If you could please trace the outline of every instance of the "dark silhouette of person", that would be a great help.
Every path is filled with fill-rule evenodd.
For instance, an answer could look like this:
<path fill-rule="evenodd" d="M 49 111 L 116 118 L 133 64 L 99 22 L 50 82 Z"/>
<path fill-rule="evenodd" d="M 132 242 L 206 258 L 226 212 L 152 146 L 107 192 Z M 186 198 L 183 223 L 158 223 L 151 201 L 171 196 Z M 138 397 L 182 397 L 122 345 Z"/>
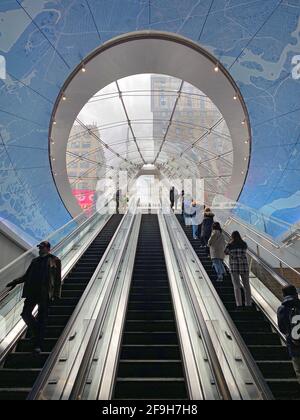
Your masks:
<path fill-rule="evenodd" d="M 173 186 L 170 191 L 170 206 L 172 210 L 174 208 L 175 198 L 175 189 Z"/>
<path fill-rule="evenodd" d="M 278 310 L 278 325 L 281 332 L 286 336 L 289 353 L 292 360 L 298 383 L 300 384 L 300 301 L 298 296 L 298 292 L 295 286 L 291 285 L 283 287 L 283 295 L 284 299 L 281 306 Z"/>
<path fill-rule="evenodd" d="M 120 204 L 120 190 L 119 188 L 116 192 L 116 213 L 119 214 Z"/>
<path fill-rule="evenodd" d="M 25 274 L 20 278 L 13 281 L 6 286 L 12 288 L 20 284 L 24 283 L 22 298 L 25 298 L 24 307 L 21 316 L 27 325 L 33 336 L 34 353 L 40 353 L 43 347 L 50 303 L 61 298 L 61 263 L 60 259 L 50 253 L 51 247 L 49 242 L 44 241 L 38 245 L 39 251 L 39 257 L 35 258 L 31 263 Z M 36 319 L 32 314 L 35 306 L 38 306 L 38 313 Z"/>

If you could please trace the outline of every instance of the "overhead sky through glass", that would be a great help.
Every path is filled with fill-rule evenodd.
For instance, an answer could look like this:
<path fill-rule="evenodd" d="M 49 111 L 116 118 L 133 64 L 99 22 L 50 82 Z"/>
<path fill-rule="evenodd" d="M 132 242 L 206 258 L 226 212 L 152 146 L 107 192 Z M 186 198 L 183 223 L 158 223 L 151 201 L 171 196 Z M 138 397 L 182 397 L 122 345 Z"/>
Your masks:
<path fill-rule="evenodd" d="M 223 116 L 209 98 L 198 89 L 186 82 L 169 76 L 152 74 L 142 74 L 133 76 L 114 82 L 97 93 L 83 108 L 75 122 L 69 138 L 67 154 L 67 167 L 70 182 L 75 195 L 79 195 L 81 202 L 87 203 L 79 192 L 96 190 L 97 180 L 106 177 L 114 177 L 119 170 L 128 170 L 133 177 L 144 165 L 153 164 L 166 177 L 170 179 L 204 178 L 208 200 L 212 201 L 216 194 L 225 194 L 232 177 L 233 147 L 229 131 Z"/>

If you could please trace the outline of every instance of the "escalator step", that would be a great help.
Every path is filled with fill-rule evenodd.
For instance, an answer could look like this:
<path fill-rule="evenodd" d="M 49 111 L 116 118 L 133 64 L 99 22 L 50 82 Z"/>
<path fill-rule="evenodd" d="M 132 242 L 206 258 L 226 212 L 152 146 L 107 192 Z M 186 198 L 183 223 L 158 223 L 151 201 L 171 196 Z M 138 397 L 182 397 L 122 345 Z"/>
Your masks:
<path fill-rule="evenodd" d="M 161 378 L 151 380 L 147 379 L 139 378 L 135 380 L 131 379 L 117 379 L 115 394 L 116 399 L 122 398 L 135 399 L 155 400 L 160 399 L 164 400 L 183 399 L 187 399 L 185 382 L 184 378 L 171 378 L 167 380 L 166 379 L 162 380 Z"/>
<path fill-rule="evenodd" d="M 15 352 L 8 355 L 7 360 L 6 358 L 4 367 L 13 369 L 22 368 L 25 366 L 29 369 L 41 369 L 44 365 L 49 357 L 50 353 L 33 354 L 31 353 L 19 353 Z"/>
<path fill-rule="evenodd" d="M 260 361 L 270 360 L 279 361 L 290 361 L 290 359 L 287 348 L 281 345 L 277 346 L 265 346 L 258 345 L 254 346 L 249 346 L 249 350 L 250 350 L 255 360 Z"/>
<path fill-rule="evenodd" d="M 290 379 L 291 378 L 296 379 L 296 376 L 294 371 L 293 366 L 291 361 L 266 361 L 262 362 L 257 362 L 257 364 L 263 374 L 265 378 L 269 379 L 284 378 Z"/>
<path fill-rule="evenodd" d="M 130 310 L 127 314 L 127 320 L 142 320 L 146 321 L 155 320 L 164 320 L 173 321 L 174 319 L 174 315 L 172 311 L 134 311 Z"/>
<path fill-rule="evenodd" d="M 140 301 L 142 302 L 137 301 L 133 301 L 129 301 L 128 309 L 131 310 L 153 311 L 162 310 L 172 310 L 173 308 L 172 304 L 169 300 L 169 302 L 152 302 Z"/>
<path fill-rule="evenodd" d="M 267 382 L 274 396 L 277 400 L 287 401 L 292 400 L 300 400 L 300 386 L 296 379 L 281 379 L 279 380 L 271 379 L 267 381 Z"/>
<path fill-rule="evenodd" d="M 154 332 L 150 334 L 145 332 L 124 332 L 124 345 L 131 344 L 162 344 L 167 345 L 174 344 L 178 344 L 177 334 L 172 332 L 168 333 L 169 332 Z"/>
<path fill-rule="evenodd" d="M 132 293 L 130 297 L 130 302 L 134 301 L 139 302 L 157 302 L 155 303 L 162 302 L 170 302 L 170 294 L 158 294 L 152 295 L 154 294 L 149 295 L 140 293 L 141 294 L 133 293 Z"/>
<path fill-rule="evenodd" d="M 0 401 L 21 401 L 26 400 L 28 395 L 31 390 L 31 387 L 27 388 L 21 388 L 17 387 L 19 388 L 11 388 L 13 389 L 7 388 L 0 388 Z"/>
<path fill-rule="evenodd" d="M 156 320 L 147 321 L 143 320 L 138 321 L 136 320 L 127 320 L 127 321 L 125 325 L 125 331 L 128 332 L 137 332 L 135 331 L 142 332 L 176 332 L 176 325 L 174 321 Z"/>
<path fill-rule="evenodd" d="M 118 379 L 123 378 L 134 378 L 138 377 L 147 378 L 165 378 L 172 377 L 176 378 L 185 376 L 183 374 L 182 364 L 180 360 L 160 361 L 144 360 L 120 360 L 118 375 Z"/>
<path fill-rule="evenodd" d="M 271 325 L 268 322 L 264 321 L 259 321 L 254 320 L 250 321 L 235 321 L 235 323 L 238 329 L 241 333 L 245 332 L 249 332 L 249 333 L 253 332 L 257 334 L 258 333 L 262 332 L 271 333 L 272 331 Z"/>
<path fill-rule="evenodd" d="M 55 307 L 51 307 L 49 310 L 49 315 L 60 315 L 71 316 L 74 310 L 74 307 L 72 306 L 57 306 Z"/>
<path fill-rule="evenodd" d="M 32 352 L 33 346 L 32 341 L 29 339 L 21 339 L 18 344 L 16 350 L 17 348 L 17 352 L 21 352 L 25 353 Z M 57 341 L 57 339 L 51 338 L 53 339 L 47 338 L 46 338 L 44 343 L 43 350 L 46 352 L 51 352 L 53 349 Z"/>
<path fill-rule="evenodd" d="M 160 345 L 154 346 L 156 345 L 124 345 L 122 348 L 121 359 L 125 359 L 130 360 L 128 359 L 141 360 L 165 360 L 163 359 L 172 360 L 180 360 L 180 351 L 178 345 Z"/>
<path fill-rule="evenodd" d="M 32 387 L 37 378 L 41 371 L 41 369 L 8 369 L 4 368 L 0 370 L 0 388 L 15 388 L 13 387 L 27 388 Z"/>

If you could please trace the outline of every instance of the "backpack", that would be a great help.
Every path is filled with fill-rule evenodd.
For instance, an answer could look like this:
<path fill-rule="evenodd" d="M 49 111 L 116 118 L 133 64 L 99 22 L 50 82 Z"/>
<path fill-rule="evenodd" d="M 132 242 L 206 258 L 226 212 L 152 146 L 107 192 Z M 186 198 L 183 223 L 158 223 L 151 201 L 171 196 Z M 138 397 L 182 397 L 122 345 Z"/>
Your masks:
<path fill-rule="evenodd" d="M 291 336 L 291 338 L 293 345 L 300 348 L 300 305 L 296 305 L 291 309 L 290 314 Z"/>

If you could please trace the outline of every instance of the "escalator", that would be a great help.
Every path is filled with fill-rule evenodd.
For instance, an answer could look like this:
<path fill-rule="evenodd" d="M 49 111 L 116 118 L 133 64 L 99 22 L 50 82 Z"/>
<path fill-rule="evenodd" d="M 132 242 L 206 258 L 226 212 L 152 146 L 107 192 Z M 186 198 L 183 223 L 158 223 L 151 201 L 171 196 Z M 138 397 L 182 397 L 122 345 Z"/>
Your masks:
<path fill-rule="evenodd" d="M 123 336 L 119 363 L 113 399 L 141 399 L 145 400 L 154 399 L 170 399 L 187 400 L 188 396 L 184 374 L 171 294 L 157 215 L 143 215 L 141 223 L 136 256 Z"/>
<path fill-rule="evenodd" d="M 43 353 L 37 355 L 32 353 L 32 342 L 27 332 L 25 336 L 21 338 L 13 351 L 6 358 L 0 369 L 0 400 L 17 400 L 26 399 L 29 393 L 48 358 L 69 320 L 84 291 L 97 267 L 122 219 L 122 215 L 114 215 L 105 226 L 66 278 L 62 288 L 62 298 L 56 303 L 50 306 L 48 324 L 46 331 L 46 336 Z"/>
<path fill-rule="evenodd" d="M 252 309 L 237 309 L 235 303 L 234 291 L 229 272 L 225 280 L 221 284 L 216 282 L 217 277 L 213 268 L 211 260 L 205 248 L 200 248 L 199 241 L 193 240 L 191 228 L 183 224 L 182 216 L 177 215 L 178 219 L 202 264 L 230 315 L 263 375 L 271 390 L 275 398 L 279 400 L 300 400 L 300 390 L 287 349 L 282 343 L 280 337 L 266 317 L 254 303 Z"/>

